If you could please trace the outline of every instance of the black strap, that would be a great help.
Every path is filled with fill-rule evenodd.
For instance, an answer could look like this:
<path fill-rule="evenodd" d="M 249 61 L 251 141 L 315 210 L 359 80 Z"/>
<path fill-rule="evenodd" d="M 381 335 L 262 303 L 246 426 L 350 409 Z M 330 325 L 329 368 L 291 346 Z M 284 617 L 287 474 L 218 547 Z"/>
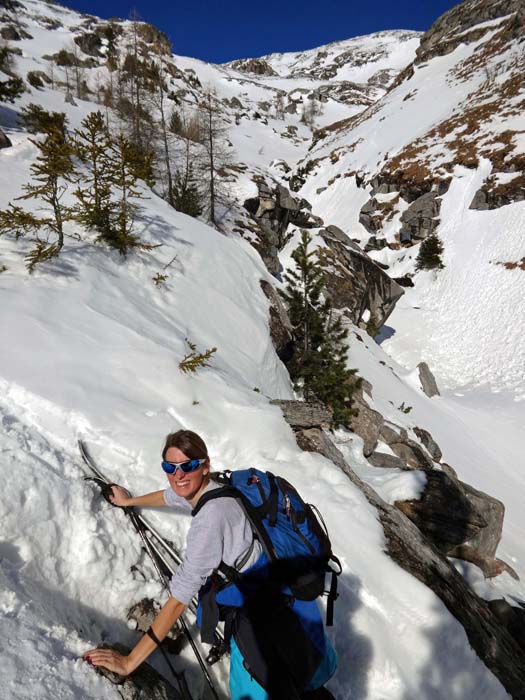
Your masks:
<path fill-rule="evenodd" d="M 156 645 L 160 647 L 161 643 L 161 642 L 156 635 L 151 626 L 146 630 L 146 634 L 153 640 Z"/>
<path fill-rule="evenodd" d="M 331 569 L 331 582 L 327 602 L 326 626 L 328 627 L 333 626 L 334 608 L 334 603 L 338 596 L 337 590 L 338 586 L 337 578 L 339 574 Z"/>

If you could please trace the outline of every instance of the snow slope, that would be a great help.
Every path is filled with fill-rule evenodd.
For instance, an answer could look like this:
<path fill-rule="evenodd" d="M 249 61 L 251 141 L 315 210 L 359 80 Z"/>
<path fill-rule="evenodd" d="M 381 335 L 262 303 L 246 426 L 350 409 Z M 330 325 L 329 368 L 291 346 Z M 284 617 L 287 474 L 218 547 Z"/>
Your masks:
<path fill-rule="evenodd" d="M 118 691 L 78 657 L 100 640 L 134 643 L 138 636 L 125 626 L 126 610 L 145 595 L 162 595 L 151 568 L 142 558 L 139 544 L 123 522 L 123 516 L 102 502 L 84 480 L 75 440 L 86 438 L 107 475 L 138 493 L 163 487 L 166 480 L 157 462 L 165 434 L 182 426 L 198 431 L 209 445 L 214 469 L 258 466 L 278 472 L 299 486 L 304 497 L 318 506 L 326 518 L 334 546 L 344 565 L 336 626 L 330 632 L 340 655 L 339 671 L 329 685 L 339 700 L 504 700 L 505 690 L 472 652 L 463 630 L 433 593 L 394 564 L 385 554 L 383 536 L 374 509 L 334 465 L 317 455 L 300 451 L 286 422 L 268 399 L 292 397 L 288 375 L 275 353 L 268 332 L 268 304 L 258 280 L 270 278 L 255 250 L 240 238 L 228 237 L 178 212 L 150 192 L 138 223 L 138 234 L 163 247 L 122 258 L 107 249 L 68 238 L 61 256 L 28 275 L 22 262 L 28 243 L 0 237 L 0 263 L 9 268 L 0 274 L 0 326 L 4 335 L 0 348 L 0 469 L 4 477 L 0 500 L 0 648 L 4 696 L 9 700 L 61 698 L 119 698 Z M 366 342 L 352 341 L 349 360 L 374 386 L 374 404 L 386 416 L 410 429 L 420 424 L 434 432 L 448 459 L 467 481 L 504 499 L 508 509 L 501 554 L 525 576 L 525 558 L 520 529 L 521 476 L 512 469 L 520 450 L 517 415 L 501 397 L 497 440 L 487 428 L 492 416 L 481 393 L 428 400 L 419 389 L 412 370 L 400 366 L 360 330 Z M 26 101 L 37 101 L 48 109 L 67 111 L 73 127 L 95 106 L 87 101 L 65 106 L 61 93 L 46 88 L 3 110 L 4 128 L 14 147 L 0 151 L 1 207 L 18 194 L 37 150 L 15 123 L 14 112 Z M 358 436 L 340 431 L 336 438 L 355 469 L 389 500 L 416 495 L 423 484 L 394 470 L 373 471 L 363 457 Z M 23 70 L 35 69 L 45 51 L 57 51 L 80 16 L 56 6 L 28 0 L 23 4 L 46 16 L 58 15 L 66 28 L 56 34 L 30 27 L 35 39 L 23 42 Z M 266 140 L 268 134 L 256 120 L 236 130 L 239 159 L 262 168 L 283 144 Z M 177 366 L 187 350 L 186 337 L 201 349 L 217 347 L 210 366 L 194 376 L 182 375 Z M 190 519 L 175 512 L 157 511 L 147 515 L 182 548 Z M 525 598 L 522 587 L 505 574 L 487 584 L 468 572 L 483 595 Z M 226 69 L 192 63 L 195 70 L 224 93 L 239 94 Z M 187 672 L 196 699 L 204 689 L 202 679 L 187 649 L 176 663 Z M 224 691 L 228 671 L 219 665 L 213 672 Z M 252 101 L 262 88 L 239 80 Z M 151 278 L 163 270 L 169 278 L 157 288 Z M 398 409 L 403 401 L 414 408 L 408 416 Z M 153 664 L 162 669 L 162 661 L 153 655 Z"/>

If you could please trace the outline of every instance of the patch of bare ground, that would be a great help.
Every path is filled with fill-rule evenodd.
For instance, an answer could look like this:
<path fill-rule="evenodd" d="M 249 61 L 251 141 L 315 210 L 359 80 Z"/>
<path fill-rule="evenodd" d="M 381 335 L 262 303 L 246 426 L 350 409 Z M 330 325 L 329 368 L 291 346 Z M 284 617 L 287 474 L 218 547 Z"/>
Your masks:
<path fill-rule="evenodd" d="M 525 271 L 525 257 L 524 257 L 518 262 L 507 262 L 497 261 L 496 264 L 505 267 L 505 269 L 511 270 L 518 269 Z"/>

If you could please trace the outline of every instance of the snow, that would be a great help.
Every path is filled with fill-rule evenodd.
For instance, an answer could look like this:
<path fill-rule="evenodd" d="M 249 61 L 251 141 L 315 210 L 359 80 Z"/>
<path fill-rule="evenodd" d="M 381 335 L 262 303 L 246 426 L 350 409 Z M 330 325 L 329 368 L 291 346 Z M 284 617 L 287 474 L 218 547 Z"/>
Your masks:
<path fill-rule="evenodd" d="M 137 494 L 162 488 L 166 481 L 158 463 L 165 434 L 183 426 L 199 432 L 208 444 L 214 469 L 256 466 L 284 475 L 322 512 L 343 565 L 336 625 L 330 632 L 341 657 L 338 672 L 329 685 L 338 699 L 409 700 L 503 700 L 508 694 L 472 651 L 463 629 L 433 593 L 389 559 L 377 513 L 341 471 L 321 456 L 301 451 L 280 412 L 268 399 L 293 397 L 289 376 L 275 353 L 268 331 L 268 305 L 259 280 L 272 280 L 255 250 L 239 237 L 230 237 L 179 213 L 149 191 L 138 225 L 139 236 L 162 247 L 122 258 L 108 249 L 68 238 L 60 257 L 27 275 L 22 259 L 30 243 L 0 237 L 1 290 L 0 323 L 6 338 L 0 346 L 0 463 L 5 477 L 0 495 L 0 631 L 4 696 L 9 700 L 121 697 L 115 687 L 94 673 L 79 656 L 102 640 L 132 644 L 139 638 L 125 623 L 127 609 L 143 597 L 163 594 L 122 514 L 103 502 L 84 474 L 76 446 L 77 437 L 85 438 L 105 473 Z M 388 322 L 396 332 L 379 346 L 362 331 L 351 327 L 349 361 L 373 386 L 372 406 L 413 436 L 416 425 L 430 430 L 462 479 L 502 500 L 507 508 L 499 555 L 525 577 L 521 508 L 524 480 L 520 468 L 524 403 L 522 329 L 523 274 L 493 263 L 518 258 L 525 203 L 490 212 L 469 211 L 471 198 L 489 172 L 485 162 L 476 171 L 457 170 L 442 207 L 440 234 L 445 241 L 446 269 L 406 293 Z M 299 117 L 288 114 L 286 122 L 243 120 L 229 129 L 238 161 L 262 172 L 274 158 L 294 163 L 317 154 L 306 152 L 312 132 L 301 126 L 296 143 L 277 135 Z M 317 195 L 328 171 L 322 160 L 303 192 L 327 220 L 359 239 L 364 235 L 356 214 L 369 196 L 346 176 Z M 418 497 L 425 484 L 422 473 L 373 469 L 363 457 L 360 437 L 341 429 L 334 438 L 354 470 L 388 502 Z M 303 77 L 252 80 L 224 67 L 176 57 L 178 67 L 194 69 L 202 83 L 211 82 L 223 97 L 237 96 L 252 108 L 276 87 L 306 84 Z M 24 71 L 42 67 L 41 55 L 61 49 L 81 19 L 77 13 L 36 0 L 22 1 L 37 14 L 60 17 L 65 29 L 51 32 L 29 20 L 33 40 L 20 42 L 25 55 L 17 65 Z M 2 107 L 3 125 L 14 146 L 0 152 L 2 206 L 19 194 L 37 150 L 14 122 L 14 108 Z M 357 145 L 361 162 L 375 163 L 387 147 L 402 148 L 415 124 L 407 101 L 397 130 L 372 134 L 365 125 L 357 128 L 364 142 Z M 337 43 L 372 50 L 385 40 L 394 59 L 363 65 L 361 80 L 381 67 L 401 67 L 415 49 L 414 36 L 404 45 L 393 32 Z M 481 580 L 477 571 L 460 562 L 465 577 L 483 597 L 525 600 L 523 585 L 505 574 L 490 581 Z M 35 100 L 47 109 L 66 111 L 74 128 L 96 105 L 80 100 L 76 108 L 63 103 L 63 94 L 47 89 L 23 96 L 16 108 Z M 434 90 L 443 91 L 443 115 L 453 101 L 440 75 L 458 57 L 443 57 L 416 71 L 429 103 Z M 189 526 L 189 517 L 159 509 L 144 514 L 181 549 Z M 203 349 L 217 347 L 208 367 L 188 377 L 177 366 L 187 351 L 186 337 Z M 427 358 L 442 388 L 442 396 L 429 401 L 421 391 L 414 367 Z M 187 673 L 195 699 L 203 692 L 203 681 L 189 650 L 175 662 Z M 232 193 L 240 200 L 256 193 L 248 171 L 232 182 Z M 397 272 L 416 251 L 385 251 Z M 280 260 L 286 268 L 300 232 L 294 232 Z M 224 692 L 227 668 L 220 663 L 211 670 Z M 342 174 L 357 164 L 347 154 L 338 165 Z M 160 270 L 169 276 L 158 288 L 151 280 Z M 390 93 L 382 103 L 385 113 L 394 103 Z M 291 73 L 290 55 L 278 61 Z M 153 655 L 154 666 L 165 671 L 162 660 Z M 436 118 L 425 113 L 422 129 Z M 496 294 L 506 303 L 491 303 Z M 472 48 L 459 47 L 462 57 Z"/>

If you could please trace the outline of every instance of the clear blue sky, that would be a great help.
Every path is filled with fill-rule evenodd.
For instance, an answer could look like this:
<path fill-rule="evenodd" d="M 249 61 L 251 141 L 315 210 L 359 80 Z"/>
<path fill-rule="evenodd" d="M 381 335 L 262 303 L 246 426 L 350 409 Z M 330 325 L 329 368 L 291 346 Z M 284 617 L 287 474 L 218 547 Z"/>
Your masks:
<path fill-rule="evenodd" d="M 128 18 L 132 9 L 137 10 L 143 20 L 155 25 L 167 34 L 172 42 L 174 53 L 198 58 L 215 63 L 220 63 L 243 57 L 254 57 L 275 52 L 297 51 L 316 47 L 330 42 L 387 29 L 408 29 L 424 31 L 445 11 L 459 3 L 453 0 L 364 0 L 358 3 L 351 0 L 266 0 L 260 2 L 233 0 L 164 0 L 137 0 L 131 3 L 124 0 L 62 0 L 62 4 L 84 12 L 105 18 L 114 17 Z"/>

